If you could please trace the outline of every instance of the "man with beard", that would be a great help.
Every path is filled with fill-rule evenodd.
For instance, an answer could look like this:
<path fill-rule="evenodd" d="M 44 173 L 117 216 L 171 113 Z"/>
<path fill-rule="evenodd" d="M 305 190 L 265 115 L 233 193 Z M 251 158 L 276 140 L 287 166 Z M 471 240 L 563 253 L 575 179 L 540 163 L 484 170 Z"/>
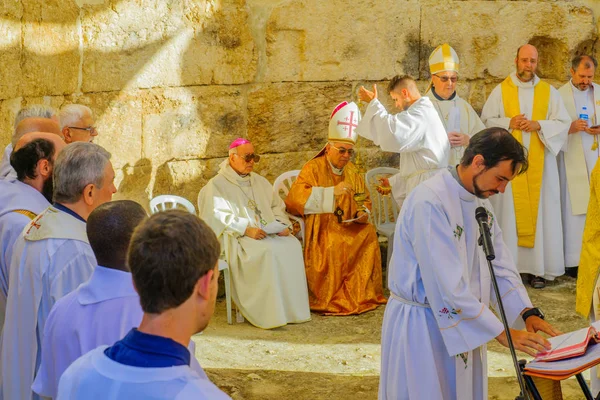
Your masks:
<path fill-rule="evenodd" d="M 566 274 L 576 275 L 582 247 L 582 239 L 590 195 L 590 177 L 599 156 L 598 137 L 600 130 L 598 126 L 600 115 L 600 86 L 592 82 L 597 64 L 595 57 L 584 55 L 578 55 L 573 59 L 570 71 L 572 79 L 559 89 L 566 108 L 572 120 L 568 133 L 567 145 L 559 155 L 559 170 L 561 185 L 561 198 Z"/>
<path fill-rule="evenodd" d="M 11 155 L 11 163 L 17 175 L 17 180 L 0 180 L 0 332 L 2 332 L 9 280 L 8 271 L 14 243 L 27 224 L 47 207 L 52 199 L 52 174 L 54 161 L 65 144 L 59 136 L 53 133 L 33 132 L 25 135 L 17 142 L 14 150 Z"/>
<path fill-rule="evenodd" d="M 377 88 L 374 84 L 372 92 L 361 86 L 358 97 L 369 104 L 362 119 L 358 124 L 356 131 L 359 135 L 371 140 L 384 151 L 400 153 L 399 168 L 400 172 L 388 179 L 383 179 L 383 186 L 391 186 L 392 195 L 400 208 L 404 200 L 413 188 L 436 173 L 448 166 L 448 162 L 450 147 L 448 136 L 440 118 L 430 99 L 426 97 L 422 97 L 413 78 L 409 76 L 396 76 L 391 81 L 388 88 L 389 93 L 396 107 L 403 111 L 395 115 L 388 113 L 378 98 Z"/>
<path fill-rule="evenodd" d="M 527 44 L 520 47 L 515 58 L 516 70 L 492 91 L 482 111 L 482 121 L 489 127 L 499 127 L 509 130 L 516 139 L 528 149 L 529 169 L 506 187 L 506 193 L 498 196 L 492 201 L 500 226 L 504 233 L 506 242 L 520 273 L 531 275 L 530 283 L 533 288 L 543 288 L 546 280 L 551 280 L 565 273 L 560 197 L 559 177 L 556 156 L 567 140 L 567 134 L 571 121 L 558 91 L 535 75 L 539 54 L 534 46 Z"/>
<path fill-rule="evenodd" d="M 507 347 L 507 340 L 502 323 L 488 307 L 497 300 L 492 295 L 491 276 L 483 250 L 478 245 L 479 232 L 474 210 L 482 206 L 486 208 L 496 257 L 493 264 L 509 325 L 515 327 L 515 322 L 523 318 L 528 332 L 510 329 L 517 350 L 533 355 L 550 347 L 550 343 L 536 332 L 540 330 L 554 337 L 558 332 L 543 319 L 543 314 L 532 306 L 506 245 L 487 198 L 505 190 L 509 182 L 527 170 L 528 163 L 523 146 L 503 128 L 490 128 L 473 135 L 458 167 L 448 168 L 415 188 L 406 200 L 396 225 L 394 248 L 389 275 L 390 300 L 384 314 L 382 333 L 382 357 L 379 399 L 462 399 L 487 399 L 486 343 L 494 338 Z"/>

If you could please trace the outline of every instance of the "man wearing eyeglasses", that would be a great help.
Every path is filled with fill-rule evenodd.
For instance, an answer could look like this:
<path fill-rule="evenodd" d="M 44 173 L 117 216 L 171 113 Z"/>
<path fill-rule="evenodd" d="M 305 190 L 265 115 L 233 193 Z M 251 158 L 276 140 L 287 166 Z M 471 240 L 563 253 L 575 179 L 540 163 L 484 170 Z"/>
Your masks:
<path fill-rule="evenodd" d="M 356 104 L 344 102 L 335 107 L 330 119 L 328 143 L 314 158 L 305 164 L 285 199 L 288 212 L 304 218 L 306 224 L 304 257 L 311 310 L 328 315 L 345 315 L 358 314 L 372 310 L 387 301 L 383 296 L 381 256 L 375 228 L 367 221 L 371 204 L 363 177 L 351 161 L 357 136 L 355 129 L 360 120 L 360 113 Z"/>
<path fill-rule="evenodd" d="M 530 283 L 533 288 L 543 289 L 546 280 L 551 280 L 565 273 L 559 180 L 557 154 L 566 143 L 571 120 L 559 92 L 548 83 L 537 76 L 538 52 L 534 46 L 526 44 L 518 48 L 515 60 L 516 71 L 512 73 L 500 84 L 493 89 L 483 108 L 481 118 L 487 127 L 499 127 L 509 130 L 516 139 L 528 149 L 529 170 L 511 182 L 504 193 L 494 197 L 492 203 L 505 239 L 520 273 L 530 275 Z"/>
<path fill-rule="evenodd" d="M 485 128 L 485 126 L 471 105 L 459 96 L 456 91 L 459 69 L 459 58 L 455 51 L 449 44 L 445 43 L 437 47 L 430 55 L 429 62 L 431 77 L 430 89 L 425 94 L 432 102 L 447 132 L 451 148 L 449 155 L 449 166 L 455 166 L 459 164 L 465 149 L 469 142 L 471 136 Z"/>
<path fill-rule="evenodd" d="M 310 320 L 306 279 L 300 241 L 290 234 L 291 223 L 285 211 L 285 206 L 279 195 L 275 194 L 271 184 L 263 177 L 253 172 L 254 166 L 260 159 L 251 142 L 238 137 L 229 147 L 229 157 L 221 163 L 218 174 L 203 187 L 198 196 L 199 216 L 212 228 L 220 242 L 232 276 L 232 296 L 243 316 L 252 324 L 263 329 L 272 329 L 291 323 L 300 323 Z"/>
<path fill-rule="evenodd" d="M 59 116 L 61 128 L 61 131 L 67 144 L 74 142 L 92 142 L 98 133 L 94 125 L 95 121 L 94 122 L 93 114 L 90 108 L 86 106 L 78 104 L 70 104 L 63 107 L 60 111 Z"/>
<path fill-rule="evenodd" d="M 448 137 L 440 118 L 431 101 L 428 97 L 422 97 L 413 78 L 407 75 L 394 77 L 389 84 L 388 89 L 396 107 L 403 111 L 397 114 L 390 114 L 378 99 L 377 86 L 373 84 L 373 92 L 361 87 L 358 95 L 361 101 L 369 102 L 364 117 L 356 129 L 358 134 L 372 141 L 384 151 L 400 153 L 399 173 L 388 179 L 383 179 L 383 186 L 391 185 L 392 195 L 400 208 L 406 196 L 420 183 L 447 167 L 450 148 Z"/>

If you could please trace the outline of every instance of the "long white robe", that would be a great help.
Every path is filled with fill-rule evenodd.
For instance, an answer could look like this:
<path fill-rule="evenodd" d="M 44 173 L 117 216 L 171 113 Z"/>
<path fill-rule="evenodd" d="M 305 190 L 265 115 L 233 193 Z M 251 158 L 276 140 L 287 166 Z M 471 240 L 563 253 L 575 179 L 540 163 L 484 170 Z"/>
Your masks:
<path fill-rule="evenodd" d="M 581 252 L 583 232 L 585 224 L 587 207 L 587 200 L 583 206 L 584 214 L 573 215 L 571 199 L 571 193 L 565 163 L 565 152 L 578 150 L 575 155 L 578 159 L 583 154 L 582 164 L 584 168 L 576 178 L 586 180 L 587 191 L 589 194 L 589 181 L 594 167 L 599 156 L 599 149 L 591 150 L 595 137 L 584 132 L 578 132 L 569 135 L 568 143 L 559 154 L 559 173 L 561 185 L 561 196 L 565 267 L 578 267 Z M 559 89 L 567 110 L 572 121 L 578 119 L 579 111 L 583 106 L 587 106 L 591 127 L 592 123 L 597 124 L 600 119 L 600 114 L 594 117 L 596 106 L 595 99 L 600 97 L 600 85 L 594 84 L 583 93 L 569 81 Z M 579 137 L 576 143 L 572 143 L 575 135 Z M 578 197 L 584 197 L 582 192 Z M 572 148 L 579 145 L 579 149 Z M 585 196 L 588 201 L 589 196 Z"/>
<path fill-rule="evenodd" d="M 406 110 L 394 115 L 388 113 L 383 105 L 376 98 L 370 102 L 356 130 L 359 135 L 371 140 L 384 151 L 400 153 L 399 173 L 389 179 L 394 199 L 400 207 L 408 194 L 419 184 L 444 168 L 448 166 L 450 147 L 446 131 L 429 97 L 421 97 Z"/>
<path fill-rule="evenodd" d="M 17 210 L 27 210 L 37 215 L 43 211 L 49 204 L 45 197 L 38 191 L 31 186 L 17 180 L 4 179 L 0 181 L 0 297 L 0 333 L 4 324 L 4 320 L 9 281 L 9 268 L 15 242 L 25 227 L 31 221 L 30 217 L 13 211 Z"/>
<path fill-rule="evenodd" d="M 519 247 L 516 226 L 516 220 L 511 183 L 507 185 L 505 193 L 494 196 L 491 199 L 500 226 L 504 232 L 504 239 L 513 256 L 520 273 L 528 273 L 551 280 L 564 274 L 564 259 L 562 225 L 561 218 L 557 217 L 561 214 L 559 177 L 556 156 L 566 141 L 568 129 L 571 121 L 558 91 L 552 87 L 546 120 L 538 121 L 541 127 L 539 136 L 545 147 L 544 168 L 540 196 L 534 248 Z M 500 84 L 491 93 L 482 111 L 481 119 L 489 127 L 499 127 L 509 130 L 510 118 L 505 117 Z M 532 118 L 534 86 L 531 82 L 523 84 L 513 72 L 511 79 L 518 87 L 519 102 L 522 112 L 528 120 Z M 530 134 L 523 131 L 523 145 L 529 149 Z M 535 85 L 541 80 L 536 76 L 533 81 Z"/>
<path fill-rule="evenodd" d="M 134 288 L 131 273 L 103 267 L 97 266 L 89 280 L 81 285 L 74 291 L 61 298 L 53 307 L 46 322 L 42 343 L 41 363 L 32 387 L 39 396 L 57 398 L 59 380 L 64 371 L 77 359 L 88 352 L 102 345 L 111 345 L 124 337 L 131 329 L 139 326 L 143 316 L 138 295 Z M 195 346 L 192 340 L 189 348 L 192 355 L 191 366 L 201 377 L 206 375 L 193 355 L 195 354 Z"/>
<path fill-rule="evenodd" d="M 4 151 L 2 159 L 0 161 L 0 180 L 7 179 L 16 179 L 17 177 L 16 171 L 14 169 L 10 164 L 10 158 L 13 148 L 12 144 L 9 143 L 6 147 Z"/>
<path fill-rule="evenodd" d="M 87 240 L 86 224 L 73 216 L 50 206 L 35 219 L 29 223 L 15 243 L 10 268 L 8 297 L 6 311 L 6 317 L 1 346 L 0 365 L 2 380 L 2 392 L 4 400 L 40 398 L 32 393 L 31 386 L 40 361 L 41 341 L 47 317 L 52 307 L 60 298 L 74 290 L 82 283 L 89 279 L 96 264 L 95 257 Z"/>
<path fill-rule="evenodd" d="M 460 97 L 456 92 L 453 98 L 446 100 L 436 97 L 432 89 L 425 94 L 431 101 L 437 111 L 447 133 L 454 132 L 464 133 L 470 137 L 486 128 L 478 115 L 470 104 Z M 448 166 L 454 166 L 459 164 L 465 150 L 465 146 L 450 147 Z"/>
<path fill-rule="evenodd" d="M 273 193 L 272 185 L 264 178 L 254 172 L 245 177 L 239 176 L 229 165 L 227 158 L 222 164 L 218 175 L 211 179 L 199 193 L 198 202 L 199 215 L 214 231 L 220 241 L 225 258 L 228 263 L 232 279 L 232 297 L 244 316 L 254 325 L 266 329 L 270 329 L 292 323 L 298 323 L 310 320 L 308 292 L 301 245 L 299 241 L 292 235 L 285 237 L 270 234 L 266 239 L 256 240 L 244 235 L 247 227 L 260 227 L 259 217 L 249 205 L 251 199 L 255 201 L 263 219 L 267 224 L 277 220 L 288 226 L 292 226 L 285 212 L 285 206 L 282 199 Z"/>
<path fill-rule="evenodd" d="M 406 200 L 397 224 L 389 278 L 390 300 L 385 311 L 382 332 L 382 353 L 379 399 L 388 400 L 429 399 L 434 400 L 479 400 L 487 398 L 486 343 L 493 339 L 503 331 L 503 325 L 489 308 L 490 301 L 495 302 L 489 271 L 482 249 L 477 244 L 479 232 L 474 212 L 478 206 L 485 206 L 489 213 L 489 220 L 496 257 L 493 264 L 509 325 L 514 325 L 523 309 L 531 305 L 510 254 L 502 239 L 502 232 L 495 221 L 489 201 L 478 199 L 459 185 L 449 171 L 445 170 L 417 187 Z"/>
<path fill-rule="evenodd" d="M 128 400 L 133 399 L 178 400 L 226 400 L 230 398 L 205 377 L 199 375 L 188 366 L 178 366 L 167 368 L 146 368 L 129 366 L 115 362 L 105 355 L 104 351 L 108 346 L 102 346 L 89 352 L 74 362 L 64 373 L 60 380 L 57 400 Z"/>

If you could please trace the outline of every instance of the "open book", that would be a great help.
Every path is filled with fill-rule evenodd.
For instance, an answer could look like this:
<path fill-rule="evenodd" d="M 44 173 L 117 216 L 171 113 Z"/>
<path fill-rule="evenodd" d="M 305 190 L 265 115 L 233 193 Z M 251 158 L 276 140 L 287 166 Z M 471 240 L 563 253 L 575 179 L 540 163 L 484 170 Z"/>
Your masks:
<path fill-rule="evenodd" d="M 587 348 L 590 343 L 594 344 L 600 342 L 600 339 L 596 330 L 596 326 L 592 326 L 547 339 L 552 345 L 551 350 L 538 354 L 534 361 L 536 362 L 543 361 L 555 361 L 580 356 L 584 354 Z"/>

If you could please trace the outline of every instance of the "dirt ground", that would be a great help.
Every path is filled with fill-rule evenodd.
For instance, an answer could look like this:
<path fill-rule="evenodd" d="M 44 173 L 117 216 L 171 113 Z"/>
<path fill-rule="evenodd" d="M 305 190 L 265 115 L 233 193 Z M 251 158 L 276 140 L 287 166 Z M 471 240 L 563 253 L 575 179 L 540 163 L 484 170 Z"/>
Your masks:
<path fill-rule="evenodd" d="M 385 307 L 359 316 L 339 317 L 325 317 L 313 314 L 310 322 L 266 331 L 256 328 L 246 322 L 227 325 L 225 302 L 224 298 L 218 301 L 216 313 L 204 333 L 195 337 L 197 348 L 197 357 L 211 379 L 235 400 L 275 399 L 288 400 L 377 399 L 380 362 L 380 331 Z M 585 326 L 585 321 L 575 314 L 575 278 L 562 277 L 542 290 L 528 290 L 533 302 L 544 310 L 549 321 L 565 332 Z M 508 350 L 494 341 L 488 347 L 489 398 L 497 400 L 512 400 L 519 391 Z M 571 379 L 562 384 L 564 399 L 581 399 L 582 395 L 576 381 Z"/>

